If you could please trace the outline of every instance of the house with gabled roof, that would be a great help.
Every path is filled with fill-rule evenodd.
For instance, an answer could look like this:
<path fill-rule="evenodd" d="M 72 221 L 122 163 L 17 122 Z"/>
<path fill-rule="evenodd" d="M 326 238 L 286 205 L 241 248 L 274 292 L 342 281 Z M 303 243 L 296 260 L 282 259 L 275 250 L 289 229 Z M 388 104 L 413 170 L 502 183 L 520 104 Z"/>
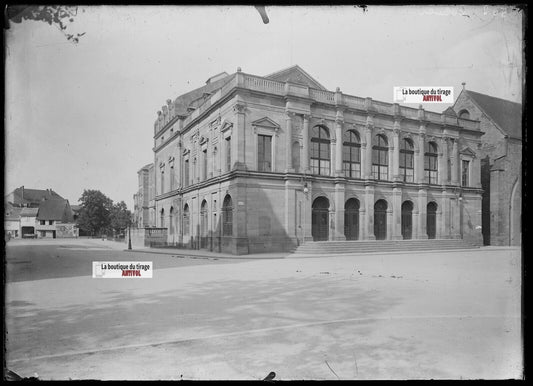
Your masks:
<path fill-rule="evenodd" d="M 78 237 L 78 230 L 74 222 L 74 214 L 67 199 L 49 199 L 41 202 L 39 206 L 36 218 L 36 224 L 35 228 L 37 233 L 40 238 L 53 238 L 74 237 Z"/>
<path fill-rule="evenodd" d="M 483 190 L 482 199 L 482 230 L 484 245 L 521 245 L 522 179 L 522 104 L 468 90 L 463 82 L 463 88 L 453 107 L 458 117 L 471 119 L 480 121 L 480 129 L 484 133 L 481 139 L 481 146 L 476 151 L 481 163 L 481 181 Z"/>

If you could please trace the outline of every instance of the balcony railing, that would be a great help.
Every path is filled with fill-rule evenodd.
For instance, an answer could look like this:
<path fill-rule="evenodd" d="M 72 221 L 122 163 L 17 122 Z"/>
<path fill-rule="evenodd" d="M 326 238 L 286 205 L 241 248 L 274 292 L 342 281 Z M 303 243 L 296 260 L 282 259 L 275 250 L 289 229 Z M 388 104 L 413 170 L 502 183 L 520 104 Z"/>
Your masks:
<path fill-rule="evenodd" d="M 184 120 L 183 127 L 185 127 L 205 112 L 216 102 L 232 91 L 237 86 L 252 90 L 281 96 L 288 95 L 292 95 L 310 98 L 318 102 L 334 105 L 339 102 L 343 104 L 347 107 L 365 110 L 367 102 L 365 98 L 310 88 L 306 86 L 276 81 L 242 73 L 237 73 L 234 77 L 196 109 Z M 456 125 L 458 124 L 468 129 L 479 130 L 479 122 L 466 119 L 459 119 L 449 116 L 444 116 L 439 113 L 424 110 L 425 119 L 434 123 Z M 371 100 L 371 107 L 375 112 L 390 115 L 394 115 L 398 110 L 394 104 Z M 417 119 L 421 118 L 419 109 L 403 106 L 399 106 L 399 112 L 401 116 L 410 119 Z"/>

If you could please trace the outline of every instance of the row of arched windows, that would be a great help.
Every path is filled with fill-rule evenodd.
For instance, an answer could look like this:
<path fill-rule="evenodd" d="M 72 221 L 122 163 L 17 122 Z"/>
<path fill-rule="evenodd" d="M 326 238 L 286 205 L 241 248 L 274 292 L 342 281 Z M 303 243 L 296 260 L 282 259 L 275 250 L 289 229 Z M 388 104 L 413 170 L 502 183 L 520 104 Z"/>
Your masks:
<path fill-rule="evenodd" d="M 228 193 L 224 199 L 222 207 L 222 236 L 233 236 L 233 206 L 231 197 Z M 200 227 L 202 235 L 207 233 L 207 215 L 208 211 L 207 206 L 207 201 L 203 200 L 200 211 Z M 183 235 L 187 237 L 190 233 L 190 212 L 189 205 L 185 204 L 183 208 L 182 218 L 183 222 Z M 174 234 L 174 208 L 171 206 L 169 214 L 169 234 Z M 164 208 L 162 208 L 160 212 L 160 227 L 166 227 L 165 214 Z"/>
<path fill-rule="evenodd" d="M 330 153 L 330 138 L 327 129 L 321 126 L 314 126 L 311 131 L 310 169 L 312 174 L 325 175 L 330 175 L 331 158 Z M 343 170 L 346 177 L 351 178 L 361 178 L 361 142 L 358 132 L 348 129 L 343 136 Z M 379 134 L 374 137 L 372 145 L 372 163 L 371 170 L 373 178 L 377 180 L 389 180 L 389 147 L 387 139 L 384 135 Z M 412 140 L 408 138 L 403 138 L 400 143 L 400 149 L 399 170 L 402 180 L 406 182 L 414 182 L 414 148 Z M 433 142 L 426 142 L 424 152 L 424 170 L 426 181 L 430 184 L 437 184 L 438 160 L 437 145 Z"/>

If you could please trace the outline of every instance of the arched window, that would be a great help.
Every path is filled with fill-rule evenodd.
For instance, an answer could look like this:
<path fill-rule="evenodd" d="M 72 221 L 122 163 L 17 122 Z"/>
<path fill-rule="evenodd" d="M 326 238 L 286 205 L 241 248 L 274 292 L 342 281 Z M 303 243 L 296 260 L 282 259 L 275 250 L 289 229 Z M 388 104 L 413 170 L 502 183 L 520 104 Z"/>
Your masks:
<path fill-rule="evenodd" d="M 311 173 L 322 175 L 330 175 L 330 138 L 327 130 L 321 126 L 316 126 L 312 128 L 311 135 L 312 135 L 311 142 L 310 163 L 311 161 Z"/>
<path fill-rule="evenodd" d="M 437 184 L 438 165 L 437 167 L 438 159 L 437 148 L 436 144 L 432 142 L 429 142 L 425 144 L 424 165 L 425 179 L 428 184 Z"/>
<path fill-rule="evenodd" d="M 232 199 L 230 195 L 226 195 L 224 199 L 222 208 L 223 236 L 232 236 L 233 232 L 233 212 Z"/>
<path fill-rule="evenodd" d="M 189 235 L 190 225 L 190 213 L 188 204 L 185 204 L 183 211 L 183 235 Z"/>
<path fill-rule="evenodd" d="M 171 236 L 174 232 L 174 208 L 172 207 L 170 208 L 169 217 L 169 234 L 171 234 Z"/>
<path fill-rule="evenodd" d="M 343 141 L 343 167 L 344 173 L 346 177 L 355 178 L 360 178 L 361 174 L 361 154 L 360 150 L 361 148 L 359 135 L 353 131 L 349 130 L 344 133 Z"/>
<path fill-rule="evenodd" d="M 414 156 L 413 145 L 410 139 L 405 138 L 401 141 L 400 146 L 400 154 L 399 167 L 400 175 L 403 181 L 408 182 L 414 182 Z"/>
<path fill-rule="evenodd" d="M 160 225 L 162 229 L 163 227 L 164 229 L 165 225 L 164 208 L 162 208 L 160 212 Z"/>
<path fill-rule="evenodd" d="M 470 119 L 470 115 L 468 111 L 469 110 L 464 109 L 459 112 L 459 118 Z"/>
<path fill-rule="evenodd" d="M 386 138 L 382 135 L 376 135 L 374 139 L 372 151 L 372 174 L 374 179 L 379 180 L 388 180 L 388 144 Z"/>

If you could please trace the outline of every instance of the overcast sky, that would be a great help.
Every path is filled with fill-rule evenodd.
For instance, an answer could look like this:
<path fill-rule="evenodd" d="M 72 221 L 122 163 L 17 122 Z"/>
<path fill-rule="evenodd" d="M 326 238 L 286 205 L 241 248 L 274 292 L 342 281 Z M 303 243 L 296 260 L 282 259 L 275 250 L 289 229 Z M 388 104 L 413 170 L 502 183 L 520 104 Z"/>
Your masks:
<path fill-rule="evenodd" d="M 153 161 L 153 123 L 164 102 L 203 85 L 210 76 L 225 71 L 232 74 L 240 66 L 245 73 L 264 75 L 297 64 L 331 91 L 339 86 L 344 93 L 392 103 L 393 86 L 453 86 L 457 98 L 464 81 L 468 89 L 517 102 L 522 102 L 522 13 L 510 7 L 484 6 L 405 6 L 393 7 L 369 6 L 366 11 L 355 7 L 266 7 L 270 22 L 265 25 L 253 6 L 222 7 L 142 6 L 94 6 L 81 9 L 69 30 L 76 33 L 86 32 L 78 44 L 71 43 L 54 27 L 41 22 L 27 21 L 12 25 L 6 34 L 6 174 L 6 193 L 20 186 L 41 189 L 51 188 L 76 205 L 84 189 L 98 189 L 115 201 L 123 200 L 133 210 L 133 195 L 137 189 L 137 172 L 140 167 Z M 450 105 L 425 104 L 426 109 L 440 112 Z"/>

